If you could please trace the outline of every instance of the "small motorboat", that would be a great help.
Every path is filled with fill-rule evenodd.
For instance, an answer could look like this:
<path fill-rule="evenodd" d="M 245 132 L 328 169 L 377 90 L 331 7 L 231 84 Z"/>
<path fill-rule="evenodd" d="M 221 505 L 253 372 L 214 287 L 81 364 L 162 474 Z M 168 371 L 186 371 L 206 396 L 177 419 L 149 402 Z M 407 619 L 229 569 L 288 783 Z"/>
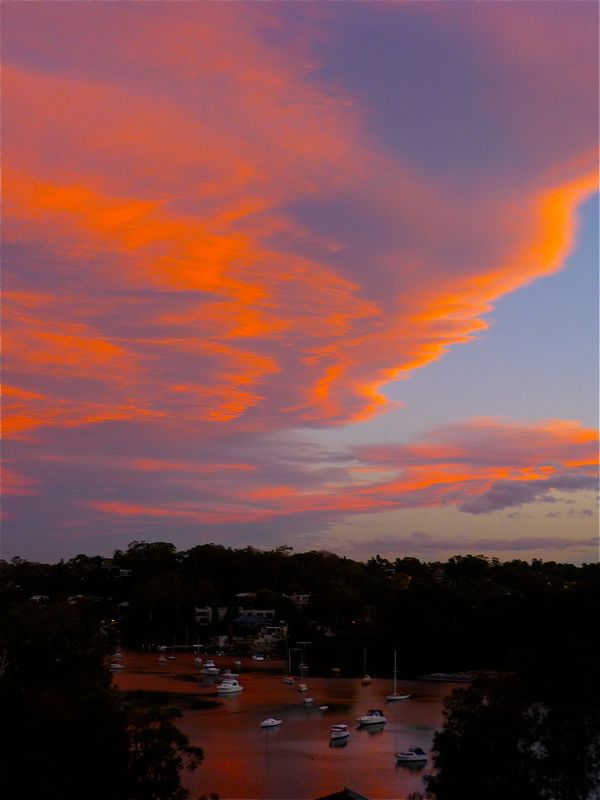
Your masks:
<path fill-rule="evenodd" d="M 330 729 L 330 740 L 334 740 L 345 739 L 350 736 L 350 731 L 347 724 L 333 724 Z"/>
<path fill-rule="evenodd" d="M 303 703 L 306 705 L 310 705 L 314 703 L 314 698 L 308 696 L 303 699 Z"/>
<path fill-rule="evenodd" d="M 234 663 L 234 668 L 235 666 L 238 670 L 242 665 L 242 664 L 240 660 L 235 660 Z"/>
<path fill-rule="evenodd" d="M 295 679 L 291 676 L 284 676 L 282 680 L 284 684 L 291 685 L 295 684 Z"/>
<path fill-rule="evenodd" d="M 308 687 L 307 684 L 303 683 L 299 683 L 297 689 L 298 692 L 304 692 L 308 691 Z"/>
<path fill-rule="evenodd" d="M 366 715 L 359 716 L 357 719 L 360 725 L 382 724 L 386 722 L 386 719 L 381 709 L 369 709 Z"/>
<path fill-rule="evenodd" d="M 209 676 L 215 676 L 219 674 L 220 670 L 215 665 L 213 660 L 206 660 L 204 664 L 201 669 L 201 674 Z"/>
<path fill-rule="evenodd" d="M 202 658 L 195 656 L 193 660 L 195 664 L 201 665 L 202 663 Z"/>
<path fill-rule="evenodd" d="M 158 658 L 158 662 L 165 663 L 167 662 L 167 658 L 164 656 L 159 656 Z"/>
<path fill-rule="evenodd" d="M 233 673 L 230 669 L 226 669 L 221 675 L 222 679 L 227 680 L 236 679 L 240 678 L 238 673 Z"/>
<path fill-rule="evenodd" d="M 338 667 L 333 667 L 331 671 L 332 671 L 332 675 L 335 677 L 337 677 L 340 675 L 341 671 L 342 670 Z"/>
<path fill-rule="evenodd" d="M 217 694 L 221 695 L 224 694 L 232 694 L 242 692 L 243 688 L 236 679 L 232 679 L 228 680 L 223 680 L 217 687 Z"/>
<path fill-rule="evenodd" d="M 369 674 L 365 674 L 361 680 L 361 685 L 366 686 L 366 685 L 370 685 L 372 683 L 372 679 Z"/>
<path fill-rule="evenodd" d="M 397 763 L 410 763 L 427 762 L 427 754 L 419 747 L 409 747 L 407 751 L 402 751 L 396 754 Z"/>
<path fill-rule="evenodd" d="M 113 670 L 119 670 L 124 669 L 124 666 L 122 664 L 118 663 L 113 663 L 110 665 L 110 669 Z"/>
<path fill-rule="evenodd" d="M 176 660 L 176 656 L 174 655 L 169 655 L 168 657 L 167 655 L 167 660 L 173 661 L 171 660 Z"/>
<path fill-rule="evenodd" d="M 321 705 L 323 706 L 319 706 L 319 711 L 325 712 L 324 711 L 328 710 L 329 706 L 327 705 Z"/>
<path fill-rule="evenodd" d="M 267 728 L 280 726 L 282 723 L 282 719 L 268 718 L 260 722 L 260 728 Z"/>

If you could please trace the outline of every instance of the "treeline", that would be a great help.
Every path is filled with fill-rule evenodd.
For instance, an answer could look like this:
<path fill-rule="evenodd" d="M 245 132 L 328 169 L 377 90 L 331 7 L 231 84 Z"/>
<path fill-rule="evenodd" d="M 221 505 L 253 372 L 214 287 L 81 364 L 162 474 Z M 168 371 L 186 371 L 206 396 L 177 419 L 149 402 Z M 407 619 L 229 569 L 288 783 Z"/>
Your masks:
<path fill-rule="evenodd" d="M 40 595 L 56 599 L 82 595 L 99 605 L 107 618 L 117 619 L 123 643 L 135 647 L 151 644 L 193 643 L 230 632 L 236 606 L 276 609 L 276 618 L 289 624 L 289 642 L 308 640 L 311 670 L 328 673 L 332 666 L 340 666 L 345 674 L 358 674 L 362 667 L 363 647 L 367 645 L 370 672 L 381 675 L 390 673 L 392 649 L 398 648 L 400 673 L 407 677 L 430 671 L 517 670 L 545 655 L 552 659 L 558 646 L 571 652 L 585 649 L 595 626 L 600 597 L 600 568 L 598 564 L 573 565 L 538 560 L 502 562 L 479 555 L 456 556 L 445 562 L 425 563 L 409 556 L 391 560 L 375 556 L 364 563 L 323 551 L 295 553 L 288 546 L 265 551 L 250 547 L 236 549 L 208 543 L 181 552 L 167 542 L 134 542 L 125 550 L 117 550 L 111 560 L 83 555 L 51 566 L 18 560 L 0 564 L 0 581 L 4 592 L 23 598 Z M 202 629 L 196 625 L 195 607 L 228 607 L 225 617 Z M 289 598 L 295 594 L 310 594 L 309 604 L 301 610 Z"/>

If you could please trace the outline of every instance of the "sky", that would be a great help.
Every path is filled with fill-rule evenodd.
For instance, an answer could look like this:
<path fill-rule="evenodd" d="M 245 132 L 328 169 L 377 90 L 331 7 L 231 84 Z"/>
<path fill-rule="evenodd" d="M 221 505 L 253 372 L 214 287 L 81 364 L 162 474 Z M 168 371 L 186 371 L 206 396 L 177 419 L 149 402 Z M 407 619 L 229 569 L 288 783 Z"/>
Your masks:
<path fill-rule="evenodd" d="M 2 556 L 54 561 L 81 553 L 108 555 L 134 540 L 173 542 L 180 550 L 208 541 L 236 547 L 324 549 L 354 558 L 415 556 L 428 562 L 470 552 L 492 557 L 587 562 L 598 560 L 598 5 L 594 2 L 515 3 L 9 2 L 3 3 L 3 365 Z"/>

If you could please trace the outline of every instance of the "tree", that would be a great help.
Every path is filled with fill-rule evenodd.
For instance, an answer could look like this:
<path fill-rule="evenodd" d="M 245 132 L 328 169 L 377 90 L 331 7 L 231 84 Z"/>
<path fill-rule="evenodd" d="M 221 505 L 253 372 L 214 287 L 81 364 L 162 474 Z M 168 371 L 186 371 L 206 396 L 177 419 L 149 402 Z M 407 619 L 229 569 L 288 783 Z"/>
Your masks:
<path fill-rule="evenodd" d="M 494 678 L 454 691 L 445 703 L 443 728 L 434 738 L 434 771 L 426 777 L 427 796 L 439 800 L 504 800 L 508 797 L 518 800 L 585 800 L 600 784 L 600 713 L 594 705 L 583 707 L 564 698 L 563 702 L 534 700 L 529 697 L 527 684 L 517 675 Z"/>
<path fill-rule="evenodd" d="M 39 603 L 15 597 L 11 587 L 0 593 L 0 796 L 67 800 L 183 800 L 190 795 L 181 785 L 180 773 L 183 768 L 195 769 L 202 760 L 202 749 L 190 746 L 188 739 L 174 724 L 178 711 L 136 711 L 126 707 L 112 685 L 106 658 L 112 644 L 103 629 L 95 605 L 74 605 L 64 602 Z"/>
<path fill-rule="evenodd" d="M 190 771 L 194 771 L 203 759 L 203 749 L 190 746 L 189 740 L 172 722 L 182 716 L 178 709 L 173 708 L 165 710 L 156 709 L 132 711 L 129 718 L 130 743 L 127 776 L 127 800 L 185 800 L 190 793 L 181 785 L 180 774 L 184 768 Z"/>

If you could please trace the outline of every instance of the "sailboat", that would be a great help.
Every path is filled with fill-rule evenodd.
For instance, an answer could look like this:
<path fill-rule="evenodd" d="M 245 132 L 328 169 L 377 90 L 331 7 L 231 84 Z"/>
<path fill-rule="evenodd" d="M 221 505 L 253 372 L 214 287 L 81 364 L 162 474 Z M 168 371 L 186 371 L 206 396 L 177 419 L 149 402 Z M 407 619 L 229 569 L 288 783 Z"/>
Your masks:
<path fill-rule="evenodd" d="M 367 658 L 366 654 L 367 650 L 366 646 L 364 647 L 363 662 L 363 677 L 361 681 L 361 685 L 369 685 L 373 682 L 366 670 L 367 662 Z"/>
<path fill-rule="evenodd" d="M 283 677 L 283 683 L 290 685 L 292 685 L 296 682 L 292 675 L 291 658 L 291 647 L 288 650 L 288 674 Z"/>
<path fill-rule="evenodd" d="M 393 701 L 406 700 L 410 698 L 411 694 L 401 694 L 397 693 L 397 648 L 394 651 L 394 668 L 393 672 L 394 680 L 393 693 L 386 695 L 386 701 Z"/>

